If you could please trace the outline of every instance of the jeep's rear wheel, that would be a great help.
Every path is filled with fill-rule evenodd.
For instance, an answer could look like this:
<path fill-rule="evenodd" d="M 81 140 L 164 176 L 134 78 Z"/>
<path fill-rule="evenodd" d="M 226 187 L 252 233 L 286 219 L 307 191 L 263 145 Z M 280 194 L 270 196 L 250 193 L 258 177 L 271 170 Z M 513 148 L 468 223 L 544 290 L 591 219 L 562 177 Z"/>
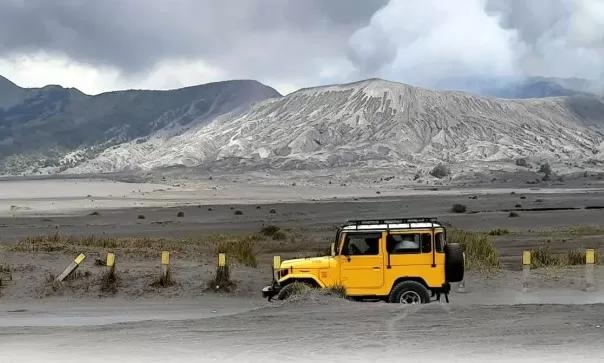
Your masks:
<path fill-rule="evenodd" d="M 418 282 L 414 281 L 402 281 L 395 285 L 390 294 L 389 298 L 389 302 L 393 303 L 410 304 L 417 304 L 428 303 L 430 300 L 429 292 L 425 286 Z"/>

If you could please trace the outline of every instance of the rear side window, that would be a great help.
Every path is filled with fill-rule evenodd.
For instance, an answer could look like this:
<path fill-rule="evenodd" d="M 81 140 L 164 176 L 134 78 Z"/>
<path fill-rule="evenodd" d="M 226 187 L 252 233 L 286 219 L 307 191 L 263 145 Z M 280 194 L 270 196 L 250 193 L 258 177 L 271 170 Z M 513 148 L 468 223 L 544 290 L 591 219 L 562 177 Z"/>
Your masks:
<path fill-rule="evenodd" d="M 431 252 L 431 239 L 430 234 L 424 233 L 411 233 L 407 234 L 390 234 L 387 238 L 387 249 L 390 254 L 408 254 L 424 252 Z"/>
<path fill-rule="evenodd" d="M 439 232 L 435 234 L 435 250 L 440 253 L 444 252 L 444 243 L 445 245 L 444 233 L 440 232 Z"/>
<path fill-rule="evenodd" d="M 345 236 L 344 244 L 342 250 L 342 254 L 351 256 L 356 255 L 379 255 L 379 241 L 381 237 L 381 233 L 350 233 Z"/>

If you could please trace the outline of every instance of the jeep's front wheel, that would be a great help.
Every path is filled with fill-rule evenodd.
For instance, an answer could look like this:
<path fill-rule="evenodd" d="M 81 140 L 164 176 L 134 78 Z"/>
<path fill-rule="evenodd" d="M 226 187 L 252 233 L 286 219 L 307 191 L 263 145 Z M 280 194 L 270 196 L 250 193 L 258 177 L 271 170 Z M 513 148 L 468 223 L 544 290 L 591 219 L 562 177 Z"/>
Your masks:
<path fill-rule="evenodd" d="M 389 299 L 389 303 L 414 304 L 421 304 L 430 302 L 430 297 L 429 292 L 424 285 L 418 282 L 414 281 L 402 281 L 395 285 L 390 294 Z"/>

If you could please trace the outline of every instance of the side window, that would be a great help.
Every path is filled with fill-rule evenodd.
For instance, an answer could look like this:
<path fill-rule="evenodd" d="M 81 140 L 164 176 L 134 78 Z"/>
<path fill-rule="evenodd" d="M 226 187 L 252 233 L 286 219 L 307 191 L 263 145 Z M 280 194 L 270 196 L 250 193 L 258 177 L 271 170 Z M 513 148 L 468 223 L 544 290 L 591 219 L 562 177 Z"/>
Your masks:
<path fill-rule="evenodd" d="M 444 251 L 444 243 L 445 245 L 444 234 L 441 232 L 439 232 L 435 234 L 435 248 L 436 252 L 443 253 Z"/>
<path fill-rule="evenodd" d="M 400 254 L 419 253 L 420 251 L 421 235 L 418 233 L 410 233 L 408 234 L 389 234 L 387 238 L 387 249 L 389 253 L 394 254 Z"/>
<path fill-rule="evenodd" d="M 432 241 L 431 234 L 427 233 L 422 233 L 421 236 L 421 252 L 424 253 L 430 253 L 432 250 Z"/>
<path fill-rule="evenodd" d="M 381 233 L 348 233 L 345 237 L 344 244 L 342 250 L 342 254 L 351 256 L 358 255 L 379 255 L 379 241 L 381 237 Z"/>

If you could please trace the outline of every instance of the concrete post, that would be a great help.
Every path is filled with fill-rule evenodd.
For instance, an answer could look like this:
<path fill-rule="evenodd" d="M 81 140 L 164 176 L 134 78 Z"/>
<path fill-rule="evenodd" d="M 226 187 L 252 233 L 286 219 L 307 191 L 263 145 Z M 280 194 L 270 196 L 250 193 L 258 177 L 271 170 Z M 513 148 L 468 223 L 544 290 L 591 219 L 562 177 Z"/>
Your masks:
<path fill-rule="evenodd" d="M 522 277 L 522 287 L 524 292 L 528 291 L 528 282 L 530 273 L 531 263 L 531 253 L 529 250 L 525 250 L 524 252 L 523 250 L 522 261 L 523 268 Z"/>
<path fill-rule="evenodd" d="M 595 249 L 586 249 L 585 274 L 585 280 L 586 284 L 585 285 L 586 291 L 595 291 L 594 275 L 595 253 Z"/>

